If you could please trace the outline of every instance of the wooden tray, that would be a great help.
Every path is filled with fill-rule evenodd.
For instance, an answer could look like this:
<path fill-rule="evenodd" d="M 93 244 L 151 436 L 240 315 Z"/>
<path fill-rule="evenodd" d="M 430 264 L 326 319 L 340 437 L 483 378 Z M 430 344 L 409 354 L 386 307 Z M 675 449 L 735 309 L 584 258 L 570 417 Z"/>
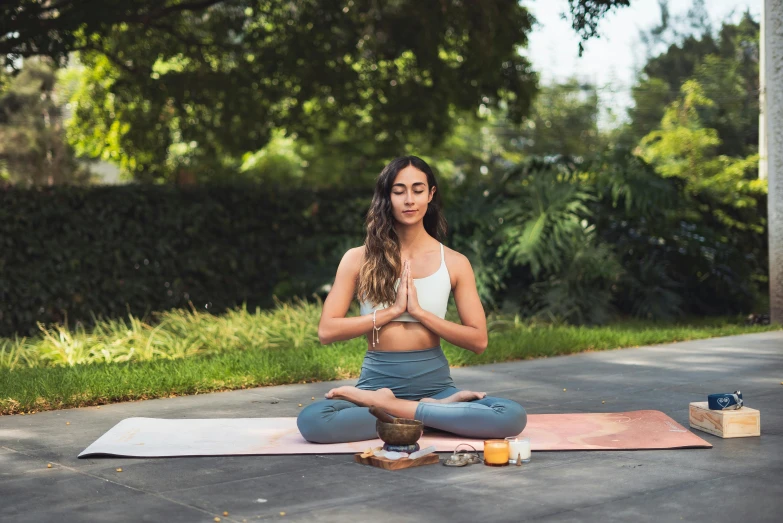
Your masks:
<path fill-rule="evenodd" d="M 433 453 L 429 454 L 416 459 L 404 458 L 397 460 L 390 460 L 386 458 L 374 456 L 370 456 L 366 458 L 362 458 L 360 453 L 355 453 L 354 460 L 358 463 L 368 465 L 388 470 L 396 470 L 425 465 L 430 465 L 439 463 L 440 459 L 437 453 Z"/>

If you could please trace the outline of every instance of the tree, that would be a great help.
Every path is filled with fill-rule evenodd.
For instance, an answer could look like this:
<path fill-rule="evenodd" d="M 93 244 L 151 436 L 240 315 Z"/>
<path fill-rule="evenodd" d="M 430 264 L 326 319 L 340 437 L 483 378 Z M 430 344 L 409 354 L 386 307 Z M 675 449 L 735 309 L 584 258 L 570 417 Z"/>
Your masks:
<path fill-rule="evenodd" d="M 582 39 L 579 45 L 579 53 L 581 54 L 584 48 L 583 43 L 590 38 L 599 37 L 598 28 L 598 24 L 605 15 L 612 10 L 621 7 L 625 7 L 630 5 L 630 0 L 569 0 L 569 4 L 572 21 L 572 27 Z"/>
<path fill-rule="evenodd" d="M 14 2 L 20 11 L 12 16 L 18 37 L 4 37 L 2 44 L 18 55 L 35 52 L 61 53 L 77 50 L 88 71 L 76 100 L 74 141 L 81 152 L 126 157 L 125 168 L 142 179 L 164 178 L 165 157 L 174 144 L 194 144 L 190 163 L 212 165 L 216 159 L 258 150 L 268 142 L 275 128 L 307 140 L 328 135 L 338 124 L 350 129 L 353 140 L 374 141 L 381 155 L 399 150 L 409 132 L 419 132 L 434 144 L 443 139 L 453 124 L 449 111 L 471 108 L 487 98 L 490 105 L 506 103 L 510 119 L 520 122 L 535 91 L 535 76 L 517 48 L 524 45 L 533 20 L 526 9 L 513 0 L 484 3 L 351 0 L 273 2 L 258 0 L 240 0 L 220 2 L 137 2 L 127 13 L 117 1 L 92 12 L 71 2 L 63 2 L 56 29 L 45 11 L 35 10 L 26 2 Z M 53 31 L 53 37 L 35 32 L 34 20 Z"/>
<path fill-rule="evenodd" d="M 21 74 L 0 83 L 0 179 L 5 178 L 14 184 L 31 185 L 51 185 L 65 183 L 84 183 L 90 180 L 90 174 L 84 166 L 78 164 L 71 149 L 66 142 L 61 113 L 62 102 L 55 91 L 56 71 L 48 59 L 31 58 L 27 60 Z"/>
<path fill-rule="evenodd" d="M 665 52 L 651 58 L 645 65 L 636 84 L 632 89 L 634 104 L 629 111 L 632 131 L 635 137 L 640 138 L 656 128 L 660 123 L 665 107 L 678 98 L 680 86 L 690 79 L 697 80 L 708 98 L 716 103 L 700 108 L 700 117 L 706 127 L 715 128 L 721 141 L 718 152 L 722 154 L 746 156 L 758 150 L 759 34 L 759 24 L 746 12 L 737 24 L 723 23 L 716 38 L 707 28 L 702 34 L 685 36 L 679 41 L 671 44 Z"/>
<path fill-rule="evenodd" d="M 76 50 L 89 68 L 76 101 L 76 119 L 71 138 L 80 152 L 123 162 L 125 170 L 146 181 L 164 178 L 179 167 L 214 172 L 236 163 L 236 157 L 262 148 L 271 138 L 273 129 L 284 129 L 287 135 L 324 142 L 337 126 L 349 130 L 352 143 L 372 143 L 377 159 L 395 153 L 415 134 L 422 146 L 439 144 L 451 129 L 455 115 L 480 103 L 504 108 L 512 122 L 520 123 L 535 92 L 536 77 L 516 49 L 526 43 L 533 18 L 514 0 L 487 2 L 440 1 L 436 2 L 352 0 L 347 3 L 335 0 L 140 0 L 129 3 L 117 0 L 16 1 L 0 4 L 0 49 L 13 69 L 21 57 L 45 54 L 62 63 Z M 599 17 L 614 7 L 628 5 L 628 0 L 569 0 L 574 27 L 585 39 L 595 34 Z"/>
<path fill-rule="evenodd" d="M 754 284 L 760 283 L 767 273 L 765 232 L 766 226 L 764 207 L 767 191 L 766 181 L 757 178 L 758 154 L 752 154 L 746 157 L 735 157 L 719 154 L 721 142 L 717 130 L 705 126 L 700 118 L 701 113 L 714 107 L 716 103 L 707 97 L 698 81 L 691 80 L 682 85 L 680 97 L 667 107 L 659 128 L 643 138 L 637 152 L 644 160 L 650 163 L 663 178 L 676 180 L 682 188 L 682 201 L 669 212 L 668 221 L 673 224 L 689 224 L 673 238 L 678 243 L 686 236 L 696 240 L 690 244 L 696 259 L 708 256 L 716 265 L 705 277 L 721 278 L 727 274 L 733 273 L 734 286 L 751 288 L 750 282 L 755 278 Z M 747 296 L 746 300 L 753 300 L 754 296 Z"/>
<path fill-rule="evenodd" d="M 100 48 L 102 41 L 119 27 L 145 26 L 154 30 L 174 32 L 172 22 L 180 16 L 195 15 L 222 6 L 233 11 L 235 17 L 253 16 L 253 11 L 264 12 L 273 9 L 275 5 L 295 15 L 310 3 L 305 0 L 276 1 L 272 0 L 135 0 L 131 2 L 120 0 L 16 0 L 0 3 L 0 52 L 5 58 L 6 66 L 15 67 L 20 59 L 31 56 L 46 55 L 61 64 L 67 60 L 70 53 L 83 47 Z M 597 29 L 600 19 L 613 9 L 630 5 L 630 0 L 568 0 L 573 29 L 582 37 L 582 42 L 598 35 Z M 484 6 L 442 1 L 435 7 L 445 14 L 458 6 L 482 10 Z M 367 3 L 351 0 L 345 10 L 366 11 Z M 195 45 L 209 45 L 209 40 L 188 38 L 188 43 Z M 403 8 L 405 3 L 398 0 L 396 4 Z M 377 18 L 377 11 L 371 15 Z"/>
<path fill-rule="evenodd" d="M 716 130 L 704 127 L 699 116 L 699 109 L 715 107 L 715 102 L 706 96 L 702 87 L 697 81 L 691 80 L 682 85 L 680 98 L 666 108 L 660 127 L 643 138 L 638 153 L 648 162 L 655 166 L 657 172 L 666 178 L 677 177 L 685 183 L 686 192 L 702 201 L 711 203 L 716 219 L 728 227 L 760 234 L 764 233 L 764 221 L 755 213 L 757 197 L 766 194 L 766 184 L 755 175 L 759 159 L 756 154 L 743 158 L 717 154 L 721 141 Z M 733 217 L 728 209 L 736 210 L 738 214 Z"/>
<path fill-rule="evenodd" d="M 644 213 L 637 218 L 630 214 L 612 217 L 606 239 L 625 252 L 623 266 L 643 268 L 635 274 L 630 286 L 634 295 L 644 294 L 647 289 L 660 288 L 659 297 L 674 291 L 683 297 L 682 310 L 698 314 L 731 311 L 747 311 L 760 306 L 768 273 L 766 231 L 766 186 L 757 180 L 758 114 L 759 24 L 746 12 L 737 23 L 723 22 L 716 34 L 695 9 L 690 29 L 683 32 L 665 19 L 649 40 L 657 46 L 668 41 L 665 51 L 649 58 L 632 93 L 635 103 L 629 112 L 631 122 L 614 136 L 617 144 L 636 150 L 638 164 L 650 163 L 667 187 L 677 189 L 674 201 L 654 206 L 655 213 Z M 645 306 L 648 311 L 663 310 L 660 306 Z M 665 305 L 667 300 L 652 299 Z M 616 226 L 628 222 L 628 227 Z"/>
<path fill-rule="evenodd" d="M 521 136 L 524 141 L 522 149 L 528 154 L 545 156 L 558 154 L 567 156 L 582 157 L 596 153 L 599 147 L 600 137 L 597 125 L 599 109 L 598 95 L 594 86 L 580 83 L 573 79 L 563 83 L 543 87 L 535 100 L 527 125 L 523 126 Z"/>

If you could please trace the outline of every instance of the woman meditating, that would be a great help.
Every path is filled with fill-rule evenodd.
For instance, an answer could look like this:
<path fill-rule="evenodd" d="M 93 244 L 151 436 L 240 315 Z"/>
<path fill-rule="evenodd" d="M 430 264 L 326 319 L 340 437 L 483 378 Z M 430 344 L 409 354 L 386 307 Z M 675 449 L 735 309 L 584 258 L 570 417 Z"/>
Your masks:
<path fill-rule="evenodd" d="M 336 387 L 325 394 L 327 399 L 315 402 L 303 409 L 297 419 L 298 428 L 305 439 L 319 444 L 376 439 L 375 420 L 367 408 L 374 405 L 397 417 L 421 420 L 424 426 L 471 438 L 500 438 L 519 434 L 526 425 L 526 411 L 515 401 L 488 396 L 484 393 L 458 389 L 450 376 L 449 364 L 440 346 L 440 338 L 477 354 L 484 353 L 488 340 L 485 314 L 478 295 L 473 271 L 467 257 L 440 244 L 446 229 L 435 178 L 428 164 L 414 155 L 394 159 L 380 172 L 366 223 L 367 233 L 364 245 L 347 251 L 340 262 L 333 285 L 325 301 L 318 329 L 319 340 L 325 344 L 367 335 L 368 348 L 356 386 Z M 448 298 L 453 290 L 461 325 L 445 320 Z M 345 317 L 354 296 L 360 297 L 361 316 Z"/>

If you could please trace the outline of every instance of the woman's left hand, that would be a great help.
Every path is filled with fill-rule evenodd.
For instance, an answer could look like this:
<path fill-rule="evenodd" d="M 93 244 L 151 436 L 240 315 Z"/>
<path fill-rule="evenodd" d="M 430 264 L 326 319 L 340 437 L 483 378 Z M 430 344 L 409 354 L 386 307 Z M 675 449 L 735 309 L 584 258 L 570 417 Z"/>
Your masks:
<path fill-rule="evenodd" d="M 418 319 L 418 315 L 424 310 L 420 306 L 418 300 L 416 288 L 413 281 L 412 272 L 410 269 L 410 261 L 406 261 L 407 271 L 408 291 L 407 312 L 413 317 Z"/>

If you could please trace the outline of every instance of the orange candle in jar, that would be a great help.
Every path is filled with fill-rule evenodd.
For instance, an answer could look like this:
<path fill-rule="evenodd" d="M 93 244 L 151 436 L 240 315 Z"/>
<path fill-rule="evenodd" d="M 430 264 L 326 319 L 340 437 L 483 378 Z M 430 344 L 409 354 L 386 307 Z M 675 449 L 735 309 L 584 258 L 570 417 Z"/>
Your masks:
<path fill-rule="evenodd" d="M 504 466 L 508 465 L 509 459 L 509 443 L 505 440 L 484 440 L 484 459 L 485 465 L 492 466 Z"/>

